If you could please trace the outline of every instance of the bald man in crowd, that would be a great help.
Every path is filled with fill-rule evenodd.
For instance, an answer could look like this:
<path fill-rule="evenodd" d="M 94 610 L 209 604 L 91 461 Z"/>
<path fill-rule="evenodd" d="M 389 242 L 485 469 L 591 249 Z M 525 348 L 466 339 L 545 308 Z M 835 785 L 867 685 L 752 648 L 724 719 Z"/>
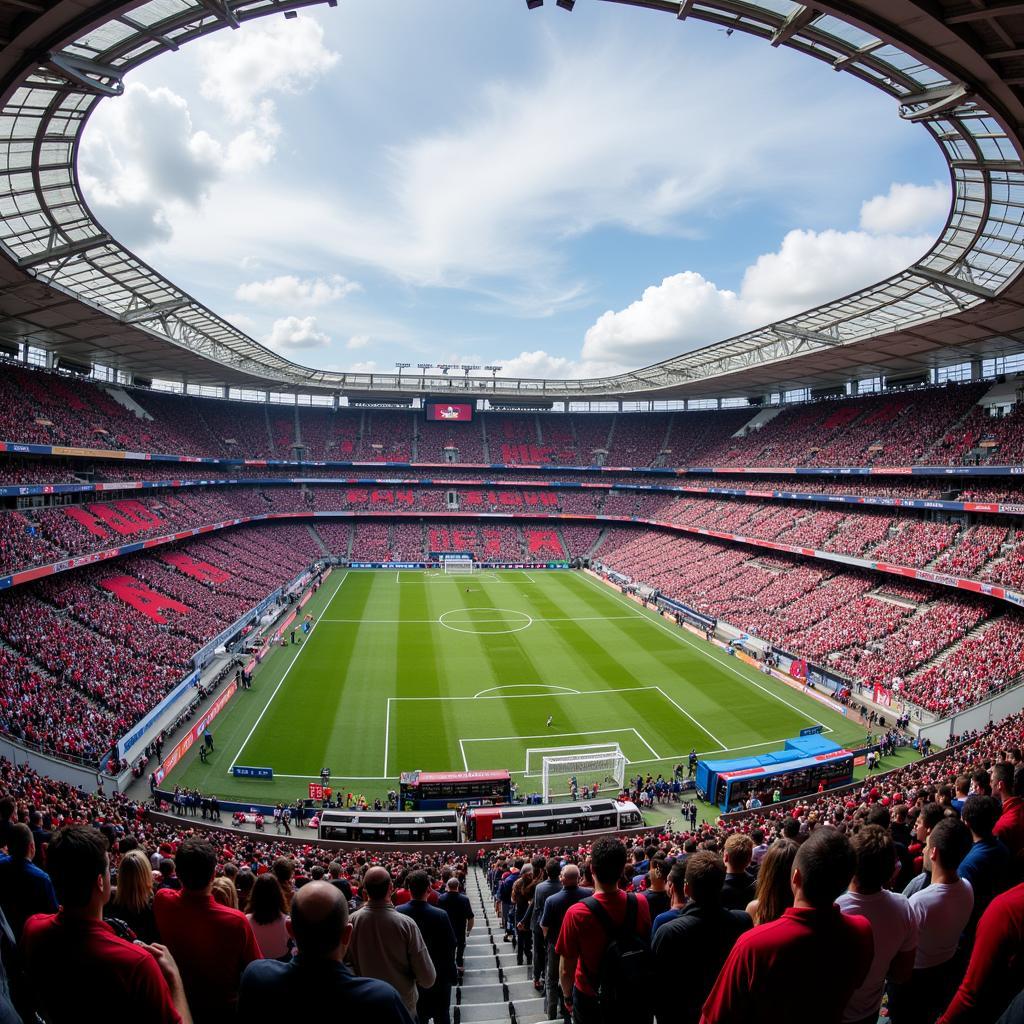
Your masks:
<path fill-rule="evenodd" d="M 292 1017 L 295 1005 L 302 1005 L 304 1015 L 313 1020 L 372 1020 L 376 1024 L 413 1024 L 413 1019 L 395 988 L 382 981 L 355 976 L 343 962 L 353 931 L 346 900 L 337 888 L 327 882 L 313 881 L 299 889 L 292 902 L 288 930 L 296 941 L 297 953 L 291 961 L 265 960 L 252 962 L 242 975 L 238 1007 L 238 1024 L 277 1024 Z"/>
<path fill-rule="evenodd" d="M 363 881 L 366 902 L 351 918 L 352 934 L 345 958 L 357 975 L 387 982 L 396 988 L 411 1017 L 416 1018 L 418 995 L 417 985 L 427 990 L 435 983 L 436 973 L 419 928 L 414 920 L 397 912 L 392 902 L 392 881 L 386 869 L 375 865 L 367 871 Z"/>

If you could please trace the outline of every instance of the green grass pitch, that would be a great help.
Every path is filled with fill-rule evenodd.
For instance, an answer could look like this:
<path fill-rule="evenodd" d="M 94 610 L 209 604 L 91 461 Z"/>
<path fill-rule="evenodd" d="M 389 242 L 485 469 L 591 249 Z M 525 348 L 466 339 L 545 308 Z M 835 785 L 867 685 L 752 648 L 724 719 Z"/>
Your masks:
<path fill-rule="evenodd" d="M 515 773 L 522 793 L 540 788 L 539 772 L 543 748 L 618 744 L 636 771 L 667 772 L 694 747 L 703 755 L 751 754 L 771 749 L 818 722 L 837 743 L 856 744 L 865 737 L 864 727 L 681 630 L 584 573 L 565 571 L 510 571 L 450 577 L 423 571 L 335 571 L 308 605 L 317 622 L 302 644 L 273 650 L 256 673 L 252 690 L 239 692 L 213 724 L 216 750 L 205 766 L 194 750 L 169 780 L 229 799 L 271 802 L 303 795 L 325 766 L 331 769 L 334 788 L 383 797 L 401 771 L 506 768 Z M 235 764 L 273 767 L 274 780 L 234 779 L 229 769 Z"/>

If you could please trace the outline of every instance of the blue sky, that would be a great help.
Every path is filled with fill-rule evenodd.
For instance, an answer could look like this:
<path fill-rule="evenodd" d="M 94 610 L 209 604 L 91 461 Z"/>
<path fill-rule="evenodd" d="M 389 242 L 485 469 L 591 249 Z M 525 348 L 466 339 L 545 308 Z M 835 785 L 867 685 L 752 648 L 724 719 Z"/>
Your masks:
<path fill-rule="evenodd" d="M 737 333 L 883 278 L 925 251 L 946 218 L 949 174 L 925 129 L 900 122 L 894 101 L 823 64 L 740 34 L 635 8 L 579 0 L 572 15 L 549 3 L 532 13 L 521 0 L 392 0 L 385 10 L 370 0 L 348 1 L 289 21 L 278 17 L 220 33 L 152 62 L 129 78 L 126 96 L 102 103 L 86 131 L 80 162 L 87 197 L 100 221 L 162 272 L 250 334 L 303 364 L 341 369 L 392 369 L 395 362 L 498 363 L 527 375 L 599 375 L 637 366 Z"/>

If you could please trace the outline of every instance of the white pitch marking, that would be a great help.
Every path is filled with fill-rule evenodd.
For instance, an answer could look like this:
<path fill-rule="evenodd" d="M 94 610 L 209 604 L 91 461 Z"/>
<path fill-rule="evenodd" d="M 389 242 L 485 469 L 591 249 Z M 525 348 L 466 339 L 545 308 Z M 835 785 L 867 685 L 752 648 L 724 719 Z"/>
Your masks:
<path fill-rule="evenodd" d="M 662 695 L 667 700 L 711 738 L 714 742 L 718 743 L 722 750 L 728 749 L 712 732 L 702 725 L 702 723 L 688 712 L 672 698 L 660 687 L 655 687 Z"/>
<path fill-rule="evenodd" d="M 231 775 L 232 768 L 236 765 L 240 756 L 278 692 L 311 639 L 315 630 L 323 619 L 316 619 L 309 632 L 291 661 L 266 703 L 235 756 L 228 769 L 227 775 Z M 341 587 L 349 576 L 347 571 L 329 598 L 328 606 L 333 601 Z"/>
<path fill-rule="evenodd" d="M 432 696 L 420 697 L 408 696 L 390 697 L 387 701 L 455 701 L 480 699 L 485 700 L 533 699 L 536 694 L 510 694 L 503 696 L 498 695 L 481 697 L 452 695 L 448 696 Z M 580 696 L 588 696 L 593 694 L 612 693 L 628 693 L 661 689 L 656 686 L 642 686 L 638 687 L 609 688 L 581 691 Z"/>
<path fill-rule="evenodd" d="M 825 726 L 822 722 L 792 704 L 780 695 L 772 692 L 734 667 L 724 662 L 712 652 L 704 650 L 695 643 L 681 630 L 673 630 L 662 622 L 651 618 L 638 609 L 632 609 L 635 617 L 639 617 L 647 621 L 652 625 L 661 629 L 678 640 L 692 647 L 721 666 L 785 705 L 812 723 Z M 629 603 L 618 595 L 608 592 L 608 588 L 595 582 L 588 576 L 582 576 L 588 584 L 628 607 Z"/>
<path fill-rule="evenodd" d="M 327 622 L 369 625 L 374 624 L 421 624 L 434 625 L 439 624 L 437 619 L 414 620 L 408 619 L 329 618 L 320 620 Z M 576 622 L 628 620 L 632 621 L 636 617 L 631 615 L 619 616 L 560 617 L 533 617 L 535 622 Z M 492 619 L 474 619 L 473 622 L 505 621 L 504 617 Z M 473 611 L 474 609 L 464 607 L 450 610 L 453 612 L 464 611 Z M 516 612 L 526 616 L 526 612 Z M 482 608 L 478 610 L 493 610 Z"/>
<path fill-rule="evenodd" d="M 581 691 L 571 688 L 552 684 L 534 683 L 524 684 L 505 684 L 488 688 L 478 692 L 473 699 L 481 698 L 494 691 L 500 690 L 524 688 L 539 689 L 543 689 L 553 691 L 558 691 L 558 693 L 552 695 L 571 694 L 580 694 Z"/>

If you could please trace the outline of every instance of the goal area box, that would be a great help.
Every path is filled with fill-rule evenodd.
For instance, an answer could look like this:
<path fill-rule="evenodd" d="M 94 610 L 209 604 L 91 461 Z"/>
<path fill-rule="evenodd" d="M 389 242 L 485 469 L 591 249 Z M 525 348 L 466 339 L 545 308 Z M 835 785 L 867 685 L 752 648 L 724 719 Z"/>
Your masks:
<path fill-rule="evenodd" d="M 626 758 L 618 744 L 604 744 L 596 746 L 550 748 L 539 750 L 532 748 L 527 751 L 527 776 L 531 773 L 531 755 L 534 761 L 539 753 L 541 761 L 542 799 L 546 802 L 559 798 L 568 799 L 572 798 L 574 780 L 577 794 L 585 787 L 592 788 L 595 783 L 603 790 L 614 788 L 616 792 L 621 791 L 625 778 Z"/>

